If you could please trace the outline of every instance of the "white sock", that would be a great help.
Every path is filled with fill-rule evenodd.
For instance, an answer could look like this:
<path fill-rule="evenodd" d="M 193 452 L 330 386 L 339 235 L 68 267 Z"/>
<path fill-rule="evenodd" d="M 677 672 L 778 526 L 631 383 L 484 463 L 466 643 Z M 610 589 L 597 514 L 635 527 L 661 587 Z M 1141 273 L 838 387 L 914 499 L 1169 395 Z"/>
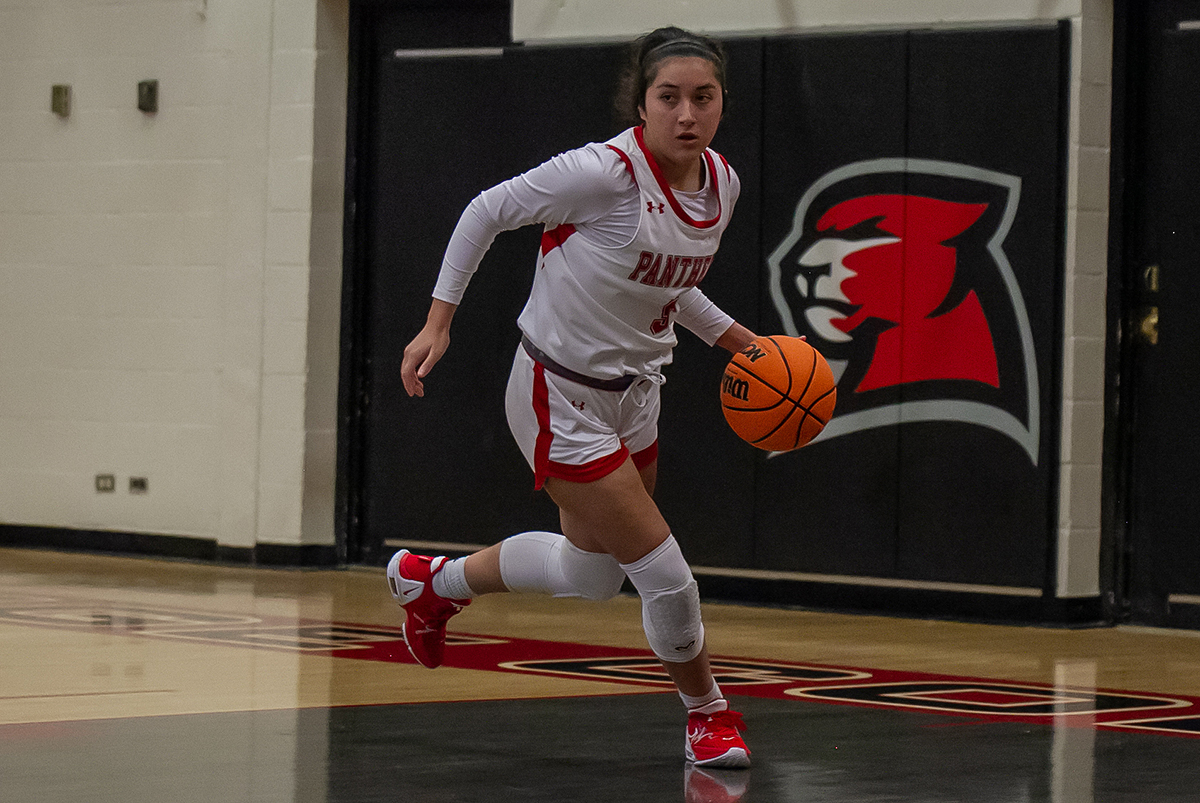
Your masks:
<path fill-rule="evenodd" d="M 728 709 L 728 704 L 714 679 L 712 688 L 707 694 L 697 697 L 690 696 L 680 691 L 680 696 L 689 713 L 697 713 L 709 715 Z"/>
<path fill-rule="evenodd" d="M 432 588 L 437 595 L 446 599 L 471 599 L 477 596 L 468 585 L 465 575 L 465 568 L 466 557 L 444 561 L 441 570 L 432 577 Z"/>

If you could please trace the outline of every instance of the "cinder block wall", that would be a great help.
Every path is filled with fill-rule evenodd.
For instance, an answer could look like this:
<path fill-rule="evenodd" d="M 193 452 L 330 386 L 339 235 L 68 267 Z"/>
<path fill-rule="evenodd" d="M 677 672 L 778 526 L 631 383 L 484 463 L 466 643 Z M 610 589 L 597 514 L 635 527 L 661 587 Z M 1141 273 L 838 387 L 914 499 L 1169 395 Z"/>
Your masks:
<path fill-rule="evenodd" d="M 347 0 L 129 0 L 0 1 L 0 452 L 0 523 L 186 535 L 226 545 L 333 543 L 332 504 L 347 12 Z M 160 103 L 155 114 L 137 109 L 137 83 L 157 79 Z M 71 86 L 70 116 L 51 113 L 51 86 Z M 96 493 L 96 474 L 115 475 L 115 493 Z M 148 493 L 130 494 L 129 477 L 147 478 Z"/>
<path fill-rule="evenodd" d="M 1080 15 L 1073 19 L 1069 161 L 1064 321 L 1063 407 L 1057 579 L 1059 597 L 1093 596 L 1099 592 L 1099 571 L 1104 411 L 1106 308 L 1113 16 L 1113 0 L 1084 0 Z"/>

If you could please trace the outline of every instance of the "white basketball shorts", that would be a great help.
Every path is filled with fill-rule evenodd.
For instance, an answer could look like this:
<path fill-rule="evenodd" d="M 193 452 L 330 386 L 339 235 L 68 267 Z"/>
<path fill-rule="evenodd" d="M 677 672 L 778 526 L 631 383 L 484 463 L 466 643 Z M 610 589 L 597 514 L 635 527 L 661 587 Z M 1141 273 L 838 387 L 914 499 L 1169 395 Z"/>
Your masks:
<path fill-rule="evenodd" d="M 535 488 L 540 489 L 548 476 L 576 482 L 590 482 L 605 476 L 618 468 L 631 455 L 638 470 L 657 459 L 657 424 L 661 403 L 658 383 L 643 378 L 627 391 L 596 389 L 556 375 L 534 360 L 523 347 L 518 346 L 507 388 L 506 409 L 509 426 L 522 452 L 535 473 Z"/>

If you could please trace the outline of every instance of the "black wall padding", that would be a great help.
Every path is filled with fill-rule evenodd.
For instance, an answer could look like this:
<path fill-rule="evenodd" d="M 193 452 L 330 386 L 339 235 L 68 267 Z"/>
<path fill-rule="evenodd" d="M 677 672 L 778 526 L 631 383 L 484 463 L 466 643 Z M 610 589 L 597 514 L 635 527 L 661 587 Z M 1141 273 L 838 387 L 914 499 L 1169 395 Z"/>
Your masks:
<path fill-rule="evenodd" d="M 1063 65 L 1070 59 L 1059 28 L 1043 26 L 979 31 L 931 31 L 730 40 L 730 104 L 715 144 L 743 178 L 743 196 L 703 290 L 744 324 L 762 333 L 784 333 L 786 312 L 801 333 L 844 365 L 838 412 L 865 422 L 882 414 L 932 420 L 855 428 L 791 454 L 771 457 L 740 442 L 726 427 L 718 405 L 718 383 L 726 357 L 684 331 L 664 391 L 658 501 L 694 564 L 908 579 L 1044 587 L 1055 541 L 1064 184 Z M 364 202 L 369 221 L 364 369 L 370 396 L 359 442 L 364 470 L 361 537 L 490 543 L 522 529 L 557 529 L 555 509 L 533 483 L 504 423 L 503 391 L 518 335 L 515 323 L 532 279 L 539 230 L 502 235 L 481 267 L 455 320 L 451 350 L 428 379 L 425 399 L 405 398 L 398 374 L 403 349 L 423 323 L 443 249 L 463 207 L 478 192 L 559 152 L 616 133 L 610 103 L 619 48 L 607 45 L 506 49 L 502 57 L 397 58 L 380 49 L 371 126 L 373 187 Z M 848 201 L 902 197 L 913 220 L 928 201 L 982 210 L 977 222 L 938 246 L 954 253 L 954 281 L 930 319 L 977 302 L 987 317 L 998 379 L 992 383 L 935 373 L 962 348 L 952 337 L 922 345 L 919 357 L 933 377 L 870 387 L 873 349 L 897 335 L 882 317 L 867 322 L 848 343 L 821 343 L 794 278 L 804 249 L 832 232 L 819 221 Z M 880 217 L 866 215 L 844 238 L 879 236 Z M 772 280 L 771 258 L 794 232 L 795 248 L 777 257 L 784 279 Z M 1010 433 L 1011 421 L 1030 434 L 1024 441 Z"/>

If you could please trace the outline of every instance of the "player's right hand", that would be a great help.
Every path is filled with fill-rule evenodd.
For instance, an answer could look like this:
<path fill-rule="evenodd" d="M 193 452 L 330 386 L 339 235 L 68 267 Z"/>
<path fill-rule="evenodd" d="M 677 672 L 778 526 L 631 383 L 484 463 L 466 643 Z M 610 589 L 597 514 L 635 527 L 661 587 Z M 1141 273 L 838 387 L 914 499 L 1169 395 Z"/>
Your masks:
<path fill-rule="evenodd" d="M 409 396 L 423 397 L 424 392 L 423 380 L 448 349 L 450 341 L 449 333 L 453 317 L 458 306 L 435 298 L 431 304 L 425 325 L 404 351 L 401 370 L 402 381 Z"/>
<path fill-rule="evenodd" d="M 447 331 L 433 329 L 427 326 L 405 347 L 400 374 L 406 391 L 409 396 L 423 397 L 424 392 L 423 380 L 443 355 L 449 346 L 449 335 Z"/>

